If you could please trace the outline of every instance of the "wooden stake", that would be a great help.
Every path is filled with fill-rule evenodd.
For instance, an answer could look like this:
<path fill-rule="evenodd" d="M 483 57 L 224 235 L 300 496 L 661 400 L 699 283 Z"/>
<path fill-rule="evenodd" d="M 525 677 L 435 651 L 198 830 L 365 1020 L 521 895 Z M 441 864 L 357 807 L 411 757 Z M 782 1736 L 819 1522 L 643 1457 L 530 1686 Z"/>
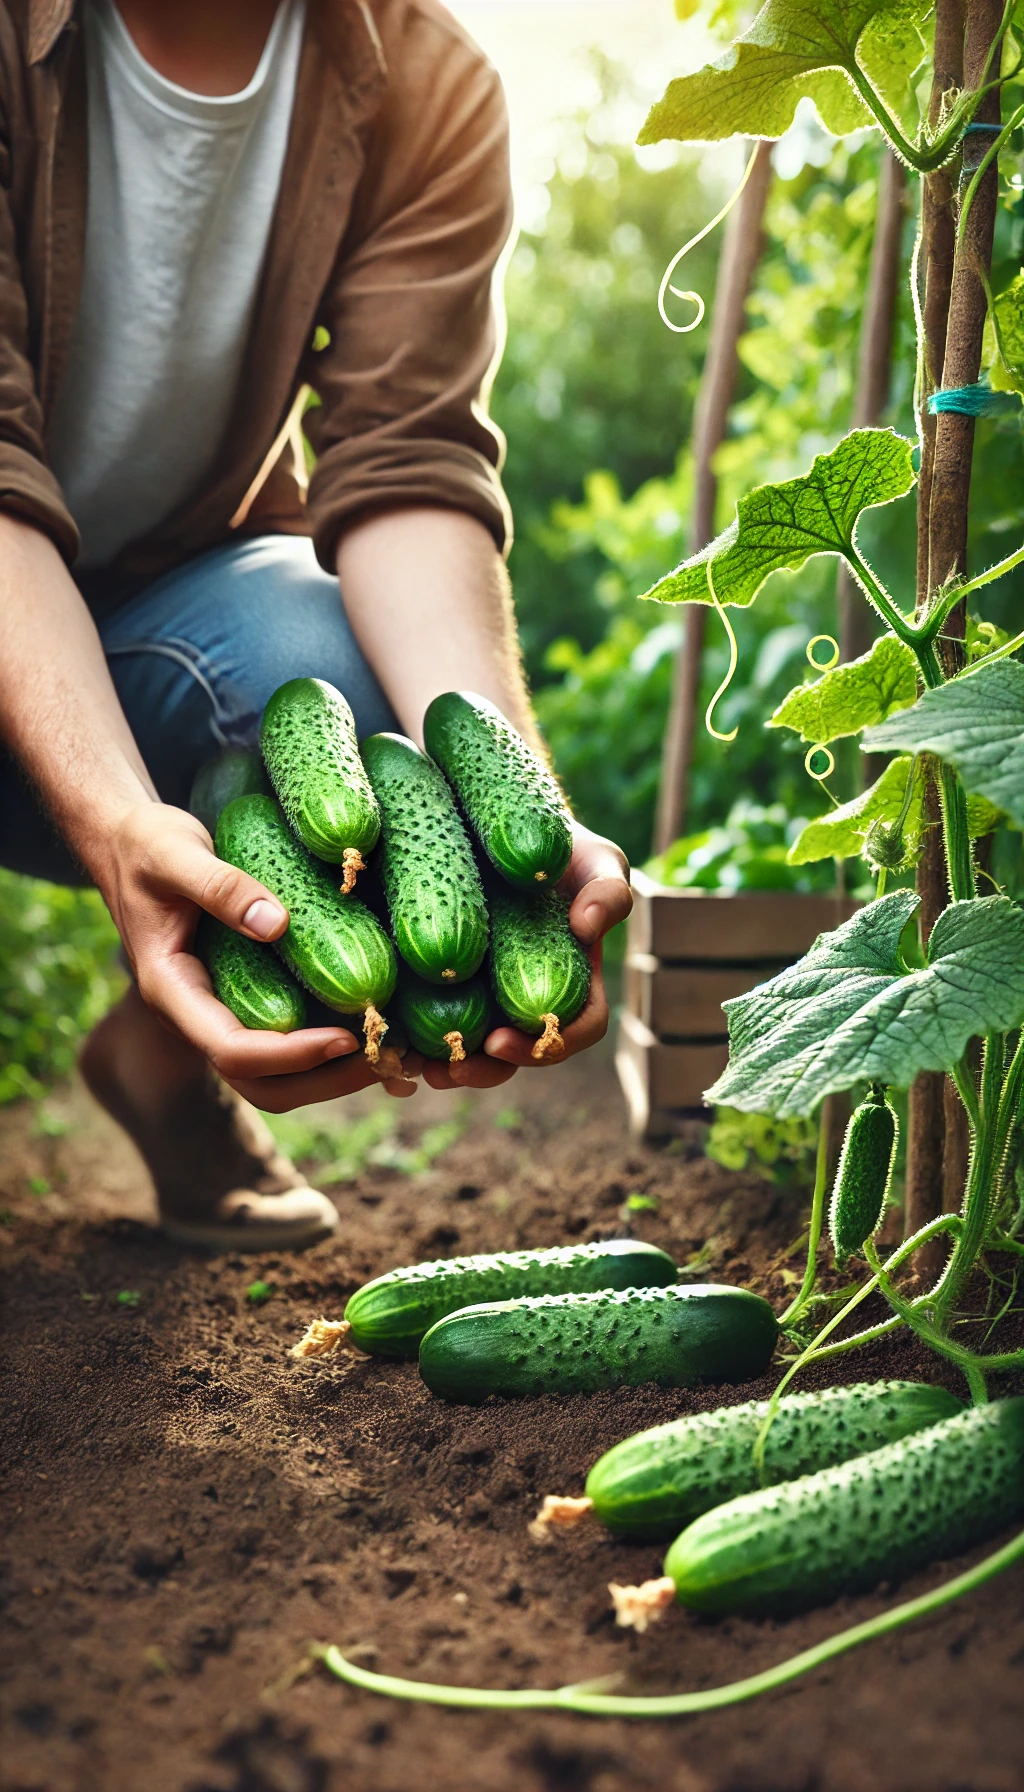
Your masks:
<path fill-rule="evenodd" d="M 743 328 L 746 300 L 762 246 L 762 221 L 770 183 L 772 143 L 763 140 L 758 146 L 751 175 L 727 222 L 716 286 L 710 338 L 695 413 L 692 439 L 695 469 L 695 489 L 690 541 L 691 552 L 697 552 L 713 538 L 717 484 L 712 460 L 724 437 L 735 384 L 738 340 Z M 654 853 L 662 853 L 682 831 L 685 824 L 707 610 L 703 604 L 686 605 L 683 640 L 675 661 L 672 695 L 663 744 L 661 776 L 653 842 Z"/>

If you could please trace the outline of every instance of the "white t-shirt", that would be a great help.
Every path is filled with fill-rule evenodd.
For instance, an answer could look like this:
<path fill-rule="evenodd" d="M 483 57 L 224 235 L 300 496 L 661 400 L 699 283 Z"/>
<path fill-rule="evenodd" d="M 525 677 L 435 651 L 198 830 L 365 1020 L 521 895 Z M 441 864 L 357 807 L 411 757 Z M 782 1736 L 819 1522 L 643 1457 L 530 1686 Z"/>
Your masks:
<path fill-rule="evenodd" d="M 102 568 L 124 545 L 163 521 L 201 482 L 218 449 L 232 407 L 280 181 L 292 111 L 304 20 L 304 0 L 282 0 L 257 69 L 247 88 L 226 98 L 197 95 L 167 80 L 143 60 L 112 0 L 91 0 L 84 10 L 88 100 L 88 208 L 81 298 L 50 438 L 51 463 L 82 536 L 81 566 Z"/>

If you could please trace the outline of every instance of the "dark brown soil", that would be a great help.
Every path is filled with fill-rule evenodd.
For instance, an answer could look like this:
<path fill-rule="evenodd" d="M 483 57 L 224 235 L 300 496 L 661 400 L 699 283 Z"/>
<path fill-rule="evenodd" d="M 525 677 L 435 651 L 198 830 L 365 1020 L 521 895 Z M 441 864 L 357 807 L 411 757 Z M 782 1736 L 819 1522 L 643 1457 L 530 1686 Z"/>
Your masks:
<path fill-rule="evenodd" d="M 173 1250 L 150 1226 L 145 1180 L 131 1150 L 76 1089 L 49 1100 L 49 1137 L 29 1106 L 6 1112 L 0 1133 L 8 1365 L 1 1388 L 7 1410 L 3 1788 L 13 1792 L 634 1792 L 1018 1792 L 1024 1784 L 1024 1571 L 1017 1570 L 940 1615 L 844 1658 L 784 1693 L 702 1719 L 637 1723 L 539 1715 L 463 1714 L 392 1703 L 302 1670 L 310 1639 L 333 1640 L 370 1666 L 427 1679 L 503 1686 L 548 1685 L 621 1671 L 635 1690 L 709 1686 L 753 1672 L 885 1606 L 892 1588 L 787 1622 L 699 1622 L 678 1609 L 643 1639 L 614 1629 L 606 1585 L 659 1573 L 660 1552 L 584 1530 L 544 1548 L 526 1530 L 544 1491 L 577 1492 L 594 1456 L 630 1431 L 721 1397 L 641 1389 L 583 1399 L 450 1408 L 426 1393 L 414 1367 L 359 1359 L 297 1364 L 285 1353 L 314 1313 L 336 1314 L 359 1281 L 401 1261 L 472 1250 L 616 1235 L 629 1192 L 656 1194 L 660 1211 L 631 1217 L 634 1229 L 687 1260 L 705 1246 L 708 1278 L 754 1284 L 781 1300 L 799 1265 L 800 1198 L 676 1148 L 658 1152 L 630 1145 L 608 1063 L 567 1066 L 477 1099 L 466 1134 L 423 1175 L 372 1167 L 337 1190 L 344 1240 L 300 1258 L 204 1261 Z M 845 1377 L 901 1372 L 941 1378 L 941 1364 L 892 1339 L 846 1364 Z M 408 1141 L 453 1112 L 449 1099 L 421 1092 L 399 1115 Z M 266 1305 L 250 1305 L 244 1292 L 257 1276 L 274 1286 Z M 913 1578 L 906 1591 L 922 1591 L 952 1571 L 943 1565 Z M 727 1398 L 769 1392 L 772 1376 Z"/>

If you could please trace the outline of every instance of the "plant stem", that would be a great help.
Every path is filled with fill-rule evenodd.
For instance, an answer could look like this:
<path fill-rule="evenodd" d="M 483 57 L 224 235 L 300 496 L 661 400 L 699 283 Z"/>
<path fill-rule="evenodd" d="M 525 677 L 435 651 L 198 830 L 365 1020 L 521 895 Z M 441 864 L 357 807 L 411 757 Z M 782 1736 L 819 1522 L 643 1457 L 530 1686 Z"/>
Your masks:
<path fill-rule="evenodd" d="M 821 1237 L 828 1172 L 829 1140 L 829 1128 L 827 1116 L 827 1106 L 823 1105 L 819 1121 L 815 1174 L 809 1230 L 806 1267 L 800 1290 L 779 1319 L 780 1328 L 792 1324 L 806 1306 L 815 1286 L 818 1248 Z"/>
<path fill-rule="evenodd" d="M 497 1690 L 435 1685 L 372 1672 L 350 1663 L 334 1645 L 316 1646 L 312 1652 L 333 1676 L 352 1686 L 400 1700 L 430 1703 L 451 1708 L 474 1709 L 570 1711 L 588 1715 L 632 1718 L 684 1716 L 735 1705 L 782 1686 L 867 1641 L 874 1640 L 938 1610 L 983 1585 L 1024 1558 L 1023 1531 L 978 1564 L 928 1592 L 854 1626 L 766 1670 L 726 1686 L 685 1693 L 654 1696 L 609 1694 L 582 1684 L 554 1689 Z"/>
<path fill-rule="evenodd" d="M 1001 1034 L 989 1034 L 985 1043 L 982 1074 L 980 1112 L 973 1145 L 964 1200 L 963 1227 L 940 1281 L 933 1293 L 936 1319 L 941 1329 L 947 1325 L 950 1312 L 976 1262 L 984 1241 L 990 1219 L 993 1176 L 999 1161 L 1000 1137 L 1004 1147 L 1012 1115 L 1006 1118 L 1005 1130 L 1001 1131 L 1001 1086 L 1003 1082 L 1004 1041 Z M 1014 1062 L 1022 1056 L 1019 1045 Z"/>
<path fill-rule="evenodd" d="M 908 1326 L 923 1342 L 955 1364 L 965 1376 L 974 1404 L 985 1404 L 988 1398 L 984 1374 L 976 1354 L 954 1343 L 942 1334 L 913 1302 L 905 1301 L 894 1286 L 879 1260 L 872 1240 L 868 1240 L 864 1247 L 865 1255 L 877 1278 L 879 1287 L 889 1303 Z"/>

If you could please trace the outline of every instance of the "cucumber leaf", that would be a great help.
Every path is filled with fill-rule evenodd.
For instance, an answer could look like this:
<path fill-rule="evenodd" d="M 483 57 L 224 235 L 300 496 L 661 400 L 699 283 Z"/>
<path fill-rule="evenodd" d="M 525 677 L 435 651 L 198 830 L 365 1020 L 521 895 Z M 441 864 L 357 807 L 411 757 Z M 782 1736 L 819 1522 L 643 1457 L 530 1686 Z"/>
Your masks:
<path fill-rule="evenodd" d="M 865 655 L 829 670 L 812 683 L 798 686 L 785 697 L 766 725 L 792 728 L 804 742 L 823 745 L 841 737 L 856 734 L 864 727 L 878 724 L 895 710 L 914 704 L 918 695 L 917 664 L 912 650 L 890 633 L 880 636 Z"/>
<path fill-rule="evenodd" d="M 900 949 L 900 935 L 919 905 L 913 892 L 900 890 L 866 907 L 834 932 L 820 936 L 804 959 L 749 993 L 724 1003 L 731 1043 L 728 1067 L 704 1098 L 709 1102 L 786 1117 L 812 1114 L 825 1096 L 869 1079 L 904 1089 L 921 1070 L 948 1070 L 959 1060 L 971 1036 L 1016 1028 L 1024 1019 L 1024 911 L 1002 896 L 953 903 L 935 921 L 924 967 L 912 969 Z"/>
<path fill-rule="evenodd" d="M 848 858 L 860 854 L 868 832 L 875 821 L 895 822 L 900 814 L 905 796 L 908 772 L 917 762 L 908 754 L 892 760 L 875 784 L 850 801 L 807 823 L 789 849 L 788 861 L 796 866 L 827 858 Z M 919 768 L 914 774 L 914 787 L 904 826 L 907 860 L 916 861 L 924 822 L 923 797 L 923 776 Z"/>
<path fill-rule="evenodd" d="M 782 0 L 768 0 L 750 26 L 725 55 L 694 73 L 672 81 L 662 99 L 653 106 L 637 140 L 644 145 L 664 140 L 715 141 L 737 134 L 778 139 L 791 124 L 799 98 L 810 96 L 826 129 L 838 136 L 877 122 L 854 88 L 853 77 L 859 64 L 875 89 L 896 108 L 924 51 L 918 24 L 926 9 L 916 0 Z"/>
<path fill-rule="evenodd" d="M 738 502 L 735 521 L 717 538 L 642 595 L 660 602 L 713 602 L 716 595 L 722 605 L 749 606 L 771 573 L 784 568 L 796 572 L 811 557 L 823 554 L 851 555 L 856 520 L 863 509 L 889 503 L 908 492 L 916 481 L 910 457 L 914 444 L 890 429 L 860 429 L 847 434 L 831 452 L 816 457 L 808 473 L 788 481 L 756 488 Z"/>
<path fill-rule="evenodd" d="M 1024 395 L 1024 270 L 1020 271 L 1009 287 L 995 297 L 985 328 L 982 362 L 993 390 Z"/>
<path fill-rule="evenodd" d="M 927 690 L 913 707 L 893 715 L 861 737 L 863 750 L 929 751 L 957 770 L 968 792 L 985 798 L 1019 827 L 1024 827 L 1024 665 L 1009 658 L 979 668 L 937 688 Z"/>

